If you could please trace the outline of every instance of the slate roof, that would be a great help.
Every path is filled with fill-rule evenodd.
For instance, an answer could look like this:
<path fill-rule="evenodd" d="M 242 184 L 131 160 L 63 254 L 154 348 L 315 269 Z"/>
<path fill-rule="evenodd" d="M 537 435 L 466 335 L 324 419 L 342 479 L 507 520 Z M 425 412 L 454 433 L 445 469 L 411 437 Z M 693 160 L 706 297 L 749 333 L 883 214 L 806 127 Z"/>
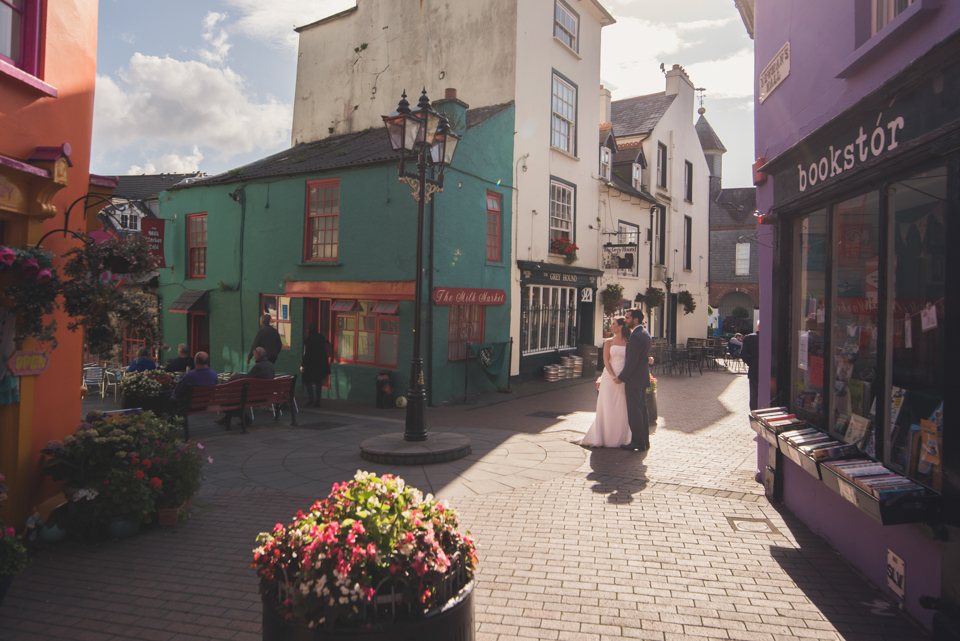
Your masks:
<path fill-rule="evenodd" d="M 304 143 L 221 174 L 193 182 L 188 185 L 174 186 L 173 190 L 185 187 L 218 185 L 269 177 L 311 173 L 337 168 L 385 162 L 395 162 L 398 158 L 397 152 L 392 149 L 384 126 L 353 133 L 333 136 L 309 143 Z M 510 107 L 514 103 L 510 102 L 466 111 L 466 125 L 469 130 Z"/>
<path fill-rule="evenodd" d="M 638 147 L 634 147 L 636 148 L 622 149 L 613 154 L 613 159 L 612 161 L 614 165 L 627 164 L 632 164 L 639 161 L 641 165 L 645 165 L 645 159 L 643 158 L 642 149 Z M 641 160 L 638 161 L 638 156 Z"/>
<path fill-rule="evenodd" d="M 695 125 L 701 146 L 704 151 L 711 151 L 718 150 L 722 153 L 727 151 L 714 130 L 702 113 Z"/>
<path fill-rule="evenodd" d="M 612 102 L 611 107 L 612 119 L 616 137 L 650 133 L 676 98 L 676 94 L 667 96 L 664 92 L 656 93 Z"/>
<path fill-rule="evenodd" d="M 159 193 L 171 187 L 184 179 L 205 176 L 200 172 L 192 172 L 194 173 L 176 174 L 130 175 L 118 176 L 118 183 L 113 195 L 133 201 L 146 200 L 157 197 Z"/>
<path fill-rule="evenodd" d="M 735 188 L 721 189 L 715 201 L 727 214 L 736 224 L 743 224 L 749 220 L 754 220 L 753 215 L 756 210 L 756 187 L 750 187 L 748 188 Z"/>

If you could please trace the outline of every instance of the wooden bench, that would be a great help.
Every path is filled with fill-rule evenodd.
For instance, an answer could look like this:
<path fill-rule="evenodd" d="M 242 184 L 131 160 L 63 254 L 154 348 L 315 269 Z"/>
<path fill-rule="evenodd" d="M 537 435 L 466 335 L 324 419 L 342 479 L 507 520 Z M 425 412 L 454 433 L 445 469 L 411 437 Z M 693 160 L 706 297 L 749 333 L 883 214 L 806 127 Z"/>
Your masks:
<path fill-rule="evenodd" d="M 295 392 L 296 376 L 273 379 L 264 379 L 244 378 L 212 386 L 198 387 L 188 387 L 182 402 L 180 414 L 184 417 L 184 438 L 189 440 L 189 417 L 196 414 L 234 411 L 238 412 L 241 418 L 242 433 L 247 433 L 247 424 L 246 409 L 264 405 L 277 406 L 286 402 L 290 405 L 292 418 L 291 425 L 297 425 L 297 408 L 294 396 Z M 274 419 L 279 420 L 279 412 L 274 409 Z M 228 414 L 227 429 L 229 429 L 230 418 Z"/>

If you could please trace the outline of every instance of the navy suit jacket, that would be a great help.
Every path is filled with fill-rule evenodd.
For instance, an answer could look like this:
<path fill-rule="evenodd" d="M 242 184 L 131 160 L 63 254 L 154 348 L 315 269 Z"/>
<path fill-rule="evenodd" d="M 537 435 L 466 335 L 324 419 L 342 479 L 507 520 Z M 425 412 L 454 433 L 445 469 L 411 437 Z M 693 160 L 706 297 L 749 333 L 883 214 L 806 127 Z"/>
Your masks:
<path fill-rule="evenodd" d="M 650 378 L 648 360 L 652 340 L 647 330 L 639 325 L 631 334 L 627 344 L 624 367 L 618 376 L 619 379 L 642 390 L 649 386 Z"/>
<path fill-rule="evenodd" d="M 757 379 L 759 370 L 758 364 L 759 356 L 759 340 L 758 331 L 744 337 L 740 355 L 742 360 L 748 367 L 748 379 Z"/>

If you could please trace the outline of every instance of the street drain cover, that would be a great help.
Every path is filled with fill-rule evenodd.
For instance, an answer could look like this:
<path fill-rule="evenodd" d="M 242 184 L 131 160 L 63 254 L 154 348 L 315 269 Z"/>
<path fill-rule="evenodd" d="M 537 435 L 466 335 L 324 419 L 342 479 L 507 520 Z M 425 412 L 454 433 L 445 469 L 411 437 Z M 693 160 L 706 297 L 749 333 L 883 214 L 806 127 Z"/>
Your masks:
<path fill-rule="evenodd" d="M 753 534 L 779 534 L 779 532 L 769 519 L 744 518 L 738 517 L 726 517 L 729 523 L 734 531 Z"/>

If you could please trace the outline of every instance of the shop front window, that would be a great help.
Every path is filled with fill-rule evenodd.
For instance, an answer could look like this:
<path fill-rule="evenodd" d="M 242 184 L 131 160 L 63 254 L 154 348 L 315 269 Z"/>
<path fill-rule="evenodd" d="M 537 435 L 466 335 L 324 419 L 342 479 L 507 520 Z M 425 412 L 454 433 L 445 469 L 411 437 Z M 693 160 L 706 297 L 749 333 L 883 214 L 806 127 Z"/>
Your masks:
<path fill-rule="evenodd" d="M 395 315 L 398 305 L 394 302 L 355 301 L 337 301 L 333 308 L 336 315 L 335 354 L 339 362 L 370 364 L 396 367 L 398 360 L 399 336 L 399 316 Z"/>
<path fill-rule="evenodd" d="M 794 236 L 793 290 L 795 295 L 791 321 L 795 341 L 791 356 L 792 366 L 792 388 L 795 410 L 798 417 L 817 423 L 823 423 L 825 362 L 824 357 L 825 315 L 827 218 L 825 210 L 818 210 L 797 220 Z"/>
<path fill-rule="evenodd" d="M 534 286 L 525 286 L 521 307 L 521 348 L 524 354 L 576 347 L 577 288 L 573 287 Z"/>
<path fill-rule="evenodd" d="M 833 358 L 830 368 L 833 380 L 831 388 L 833 419 L 829 427 L 836 437 L 865 449 L 872 447 L 876 422 L 875 387 L 877 361 L 880 252 L 879 247 L 880 201 L 879 192 L 873 191 L 834 205 L 833 228 L 833 300 L 831 329 Z"/>
<path fill-rule="evenodd" d="M 889 453 L 886 464 L 939 492 L 941 488 L 941 458 L 944 384 L 947 368 L 945 361 L 945 302 L 946 229 L 945 224 L 946 168 L 941 167 L 892 183 L 890 191 L 891 228 L 893 255 L 890 304 L 886 319 L 893 325 L 888 334 L 892 351 L 890 381 L 889 427 L 886 432 Z"/>

